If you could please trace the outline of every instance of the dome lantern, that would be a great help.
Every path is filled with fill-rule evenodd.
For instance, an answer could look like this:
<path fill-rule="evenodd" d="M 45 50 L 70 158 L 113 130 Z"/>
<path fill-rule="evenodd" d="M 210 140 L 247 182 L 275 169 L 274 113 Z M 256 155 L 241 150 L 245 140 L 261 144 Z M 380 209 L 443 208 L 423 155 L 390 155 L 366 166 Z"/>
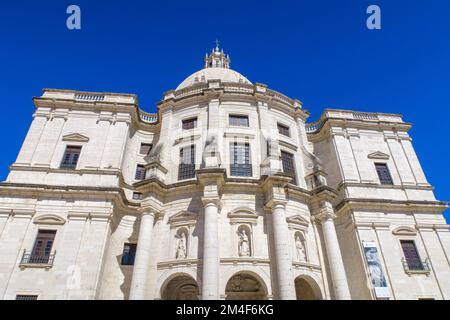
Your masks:
<path fill-rule="evenodd" d="M 230 57 L 224 53 L 223 49 L 220 49 L 218 40 L 216 40 L 216 46 L 212 51 L 210 55 L 206 54 L 204 67 L 205 69 L 210 68 L 222 68 L 229 69 L 230 67 Z"/>

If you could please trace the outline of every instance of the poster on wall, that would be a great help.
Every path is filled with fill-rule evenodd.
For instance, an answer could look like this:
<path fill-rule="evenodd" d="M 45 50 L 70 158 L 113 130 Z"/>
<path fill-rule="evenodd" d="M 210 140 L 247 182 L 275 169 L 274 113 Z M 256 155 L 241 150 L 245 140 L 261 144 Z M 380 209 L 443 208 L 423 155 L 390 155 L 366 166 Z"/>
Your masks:
<path fill-rule="evenodd" d="M 372 287 L 374 288 L 375 292 L 377 298 L 389 298 L 390 296 L 389 290 L 386 278 L 384 274 L 382 266 L 380 261 L 376 243 L 372 241 L 369 242 L 363 241 L 363 246 L 366 259 L 370 275 Z"/>

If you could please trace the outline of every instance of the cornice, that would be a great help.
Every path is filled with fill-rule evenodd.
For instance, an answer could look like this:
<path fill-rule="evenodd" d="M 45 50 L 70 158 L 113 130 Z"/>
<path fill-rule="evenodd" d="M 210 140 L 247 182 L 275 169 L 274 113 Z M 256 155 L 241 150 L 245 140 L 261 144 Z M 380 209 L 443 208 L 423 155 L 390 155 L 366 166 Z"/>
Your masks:
<path fill-rule="evenodd" d="M 360 198 L 346 198 L 336 205 L 335 208 L 337 215 L 345 214 L 347 212 L 351 210 L 367 210 L 371 211 L 375 210 L 378 211 L 382 210 L 392 212 L 406 212 L 435 213 L 440 213 L 448 208 L 448 203 L 437 201 L 416 201 L 410 200 L 406 201 L 383 199 L 378 199 L 370 198 L 366 199 Z"/>

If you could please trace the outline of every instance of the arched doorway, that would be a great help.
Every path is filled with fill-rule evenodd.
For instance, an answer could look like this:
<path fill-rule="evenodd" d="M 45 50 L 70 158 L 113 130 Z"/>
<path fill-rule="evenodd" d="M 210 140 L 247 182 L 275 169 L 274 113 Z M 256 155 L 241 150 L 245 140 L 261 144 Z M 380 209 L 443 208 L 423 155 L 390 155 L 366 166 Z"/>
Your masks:
<path fill-rule="evenodd" d="M 226 296 L 226 300 L 267 300 L 267 290 L 264 283 L 255 276 L 249 273 L 243 272 L 236 274 L 230 278 L 226 286 L 225 292 Z"/>
<path fill-rule="evenodd" d="M 313 279 L 309 279 L 306 277 L 300 276 L 302 277 L 297 277 L 295 280 L 295 284 L 296 296 L 297 300 L 321 300 L 322 298 L 321 294 L 320 289 L 316 283 Z"/>
<path fill-rule="evenodd" d="M 161 296 L 163 300 L 199 300 L 199 288 L 196 281 L 188 275 L 182 274 L 176 276 L 167 282 L 167 283 L 163 288 Z"/>

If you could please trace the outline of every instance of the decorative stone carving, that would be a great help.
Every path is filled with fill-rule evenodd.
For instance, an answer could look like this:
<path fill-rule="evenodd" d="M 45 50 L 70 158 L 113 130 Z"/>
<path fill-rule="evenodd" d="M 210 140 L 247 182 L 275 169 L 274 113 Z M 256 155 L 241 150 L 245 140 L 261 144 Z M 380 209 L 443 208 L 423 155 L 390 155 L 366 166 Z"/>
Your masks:
<path fill-rule="evenodd" d="M 186 234 L 183 230 L 176 235 L 177 240 L 176 249 L 176 259 L 186 259 L 187 257 L 187 241 Z"/>
<path fill-rule="evenodd" d="M 304 242 L 300 235 L 297 232 L 295 240 L 295 244 L 296 248 L 297 256 L 298 261 L 307 261 L 306 255 L 306 251 L 304 246 Z"/>
<path fill-rule="evenodd" d="M 242 229 L 239 233 L 239 256 L 243 257 L 247 257 L 251 256 L 250 244 L 250 240 L 245 229 Z"/>

